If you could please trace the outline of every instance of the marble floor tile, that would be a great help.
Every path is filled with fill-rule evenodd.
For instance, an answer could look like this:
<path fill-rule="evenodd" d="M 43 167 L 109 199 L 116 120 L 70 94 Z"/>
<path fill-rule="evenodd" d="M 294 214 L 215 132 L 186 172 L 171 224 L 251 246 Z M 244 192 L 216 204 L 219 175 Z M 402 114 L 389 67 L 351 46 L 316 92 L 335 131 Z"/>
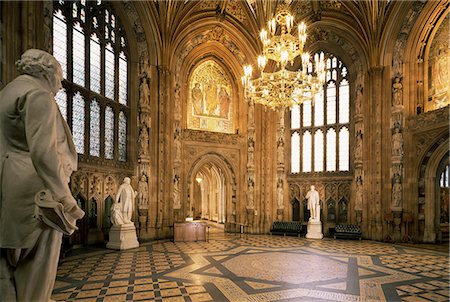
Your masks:
<path fill-rule="evenodd" d="M 308 240 L 303 238 L 265 235 L 248 235 L 242 238 L 211 229 L 209 242 L 184 242 L 158 241 L 141 244 L 140 248 L 126 251 L 78 251 L 76 256 L 66 258 L 61 260 L 52 298 L 58 301 L 94 301 L 98 302 L 117 301 L 195 302 L 248 301 L 260 302 L 281 301 L 449 301 L 449 257 L 447 253 L 429 248 L 422 249 L 412 245 L 397 245 L 370 241 L 338 240 L 326 238 L 322 240 Z"/>

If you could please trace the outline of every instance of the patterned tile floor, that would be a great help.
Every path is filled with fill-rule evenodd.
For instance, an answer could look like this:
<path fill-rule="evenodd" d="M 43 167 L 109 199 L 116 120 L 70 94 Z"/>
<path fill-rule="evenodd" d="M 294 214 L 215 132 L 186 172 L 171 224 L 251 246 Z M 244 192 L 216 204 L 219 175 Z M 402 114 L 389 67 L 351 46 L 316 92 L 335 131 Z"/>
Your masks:
<path fill-rule="evenodd" d="M 78 251 L 78 255 L 66 258 L 60 264 L 52 298 L 58 301 L 156 301 L 160 302 L 233 301 L 241 302 L 276 301 L 449 301 L 449 253 L 417 248 L 413 246 L 387 244 L 369 241 L 335 240 L 331 239 L 309 240 L 303 238 L 261 235 L 250 235 L 243 237 L 223 233 L 223 230 L 212 228 L 209 242 L 176 243 L 168 241 L 146 243 L 135 249 L 124 251 L 93 249 Z"/>

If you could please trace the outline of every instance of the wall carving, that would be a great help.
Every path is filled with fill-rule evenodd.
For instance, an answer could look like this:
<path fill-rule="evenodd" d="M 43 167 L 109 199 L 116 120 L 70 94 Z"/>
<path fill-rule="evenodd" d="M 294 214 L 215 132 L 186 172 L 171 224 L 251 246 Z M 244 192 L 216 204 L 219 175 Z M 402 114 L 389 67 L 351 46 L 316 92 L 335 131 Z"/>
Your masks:
<path fill-rule="evenodd" d="M 441 127 L 448 127 L 449 115 L 449 106 L 433 111 L 424 113 L 416 116 L 412 116 L 407 119 L 407 125 L 410 131 L 417 133 L 427 132 L 436 128 Z"/>
<path fill-rule="evenodd" d="M 408 13 L 406 18 L 404 20 L 401 29 L 398 34 L 396 41 L 394 45 L 393 64 L 394 69 L 393 70 L 394 74 L 402 73 L 404 53 L 407 40 L 410 32 L 420 12 L 425 4 L 425 2 L 421 1 L 415 1 L 412 7 Z"/>
<path fill-rule="evenodd" d="M 313 42 L 322 41 L 330 42 L 337 45 L 341 47 L 353 62 L 355 62 L 355 67 L 353 72 L 357 72 L 361 70 L 361 65 L 358 53 L 351 43 L 348 43 L 346 40 L 330 30 L 316 27 L 317 28 L 312 29 L 309 35 L 307 41 L 309 45 Z M 349 64 L 346 66 L 350 66 L 353 64 Z"/>
<path fill-rule="evenodd" d="M 239 143 L 244 142 L 243 136 L 236 134 L 230 134 L 202 131 L 186 129 L 182 129 L 181 136 L 182 139 L 188 141 L 193 141 L 213 143 L 218 144 L 231 145 L 235 145 Z"/>

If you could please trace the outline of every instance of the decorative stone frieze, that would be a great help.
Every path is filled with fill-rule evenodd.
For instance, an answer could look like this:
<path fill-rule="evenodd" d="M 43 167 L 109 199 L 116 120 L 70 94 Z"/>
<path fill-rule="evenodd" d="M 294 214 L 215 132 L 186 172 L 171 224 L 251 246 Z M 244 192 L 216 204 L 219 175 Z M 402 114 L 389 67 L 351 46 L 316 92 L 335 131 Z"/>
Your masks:
<path fill-rule="evenodd" d="M 215 143 L 229 145 L 235 145 L 244 141 L 244 137 L 240 135 L 236 134 L 230 134 L 214 132 L 202 131 L 187 129 L 183 129 L 181 133 L 182 139 L 188 141 L 197 141 L 202 142 Z"/>

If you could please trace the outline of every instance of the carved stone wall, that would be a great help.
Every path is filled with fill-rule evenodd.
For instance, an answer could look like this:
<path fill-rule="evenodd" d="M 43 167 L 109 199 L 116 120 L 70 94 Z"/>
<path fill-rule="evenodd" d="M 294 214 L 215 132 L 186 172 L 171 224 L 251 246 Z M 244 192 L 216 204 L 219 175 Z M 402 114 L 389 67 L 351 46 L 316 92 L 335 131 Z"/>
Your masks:
<path fill-rule="evenodd" d="M 330 229 L 334 228 L 337 223 L 351 223 L 351 209 L 350 205 L 351 187 L 351 179 L 345 180 L 339 180 L 305 180 L 301 182 L 295 181 L 289 181 L 289 198 L 290 202 L 288 208 L 288 216 L 292 217 L 293 212 L 292 201 L 296 198 L 300 203 L 300 220 L 305 226 L 309 218 L 309 212 L 307 209 L 307 200 L 305 196 L 310 189 L 310 185 L 314 185 L 319 193 L 321 210 L 321 221 L 323 225 L 324 236 L 330 235 Z"/>

